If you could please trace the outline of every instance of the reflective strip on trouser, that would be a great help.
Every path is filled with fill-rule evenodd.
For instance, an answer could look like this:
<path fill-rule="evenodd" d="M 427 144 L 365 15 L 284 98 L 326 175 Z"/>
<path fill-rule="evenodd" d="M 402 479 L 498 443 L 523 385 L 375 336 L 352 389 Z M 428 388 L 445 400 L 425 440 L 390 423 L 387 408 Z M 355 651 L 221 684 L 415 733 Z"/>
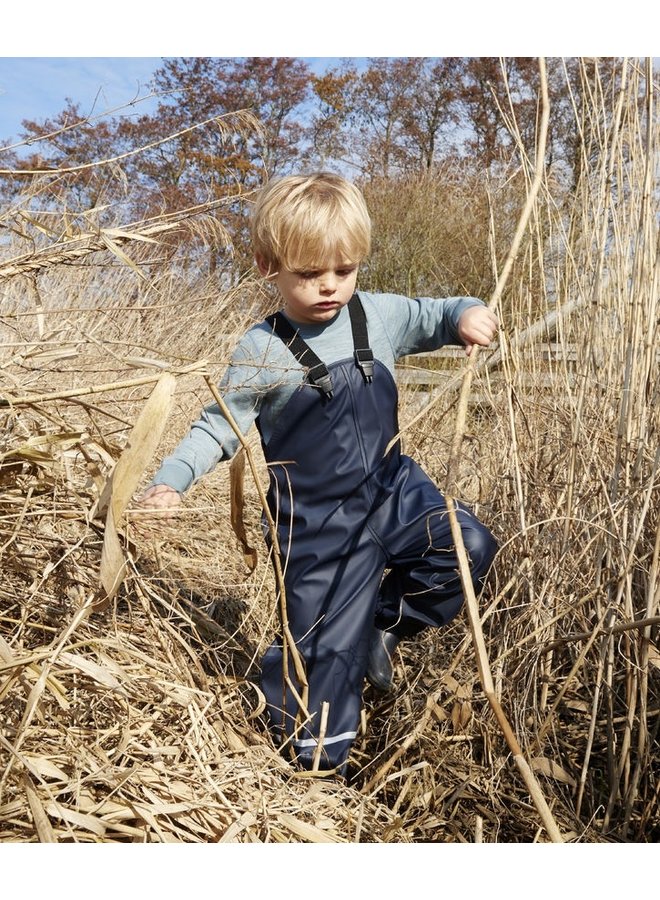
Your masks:
<path fill-rule="evenodd" d="M 284 686 L 282 641 L 277 639 L 263 656 L 261 681 L 276 739 L 290 744 L 301 766 L 311 768 L 316 755 L 319 769 L 342 768 L 357 732 L 370 635 L 374 622 L 406 636 L 429 625 L 444 625 L 459 612 L 463 597 L 443 496 L 416 463 L 399 453 L 398 444 L 384 457 L 385 446 L 398 431 L 396 386 L 388 369 L 376 360 L 373 384 L 367 384 L 352 358 L 329 366 L 333 381 L 334 398 L 325 401 L 313 387 L 305 386 L 291 397 L 268 444 L 263 446 L 271 477 L 268 503 L 276 520 L 284 573 L 289 627 L 304 664 L 308 686 L 307 711 L 310 717 L 296 730 L 301 711 L 295 693 Z M 476 583 L 486 573 L 495 552 L 495 542 L 486 529 L 463 507 L 458 512 Z M 288 675 L 299 695 L 302 689 L 289 658 Z M 325 703 L 328 707 L 320 753 L 317 748 Z"/>

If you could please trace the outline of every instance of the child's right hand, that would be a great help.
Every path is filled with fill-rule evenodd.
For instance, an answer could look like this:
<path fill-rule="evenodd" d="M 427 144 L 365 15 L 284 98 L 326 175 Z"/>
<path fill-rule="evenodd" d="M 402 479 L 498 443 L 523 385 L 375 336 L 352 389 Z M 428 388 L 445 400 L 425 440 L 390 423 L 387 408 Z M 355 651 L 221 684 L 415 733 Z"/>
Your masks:
<path fill-rule="evenodd" d="M 180 505 L 182 501 L 181 495 L 176 490 L 165 484 L 160 484 L 149 487 L 136 501 L 136 511 L 146 514 L 153 512 L 157 514 L 161 511 L 167 511 L 172 510 Z"/>

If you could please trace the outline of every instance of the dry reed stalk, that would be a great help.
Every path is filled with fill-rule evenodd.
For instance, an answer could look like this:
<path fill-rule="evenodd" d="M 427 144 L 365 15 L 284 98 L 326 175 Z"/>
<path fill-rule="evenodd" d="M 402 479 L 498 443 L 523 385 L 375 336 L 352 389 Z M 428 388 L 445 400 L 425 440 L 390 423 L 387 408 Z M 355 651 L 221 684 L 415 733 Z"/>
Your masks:
<path fill-rule="evenodd" d="M 458 559 L 469 624 L 476 653 L 479 676 L 487 698 L 495 714 L 547 832 L 553 842 L 564 842 L 561 833 L 540 789 L 537 781 L 523 756 L 522 751 L 496 696 L 485 643 L 480 621 L 478 605 L 474 590 L 467 556 L 453 498 L 455 492 L 474 368 L 479 348 L 474 346 L 466 367 L 456 417 L 454 436 L 449 457 L 445 496 L 452 535 Z M 546 140 L 549 116 L 549 105 L 545 61 L 540 57 L 539 63 L 542 103 L 542 112 L 537 139 L 535 175 L 528 190 L 526 202 L 518 222 L 511 247 L 501 271 L 493 294 L 488 304 L 489 309 L 496 309 L 516 257 L 532 211 L 543 178 Z"/>
<path fill-rule="evenodd" d="M 205 375 L 206 382 L 215 400 L 240 442 L 246 455 L 268 527 L 272 550 L 272 557 L 278 590 L 280 619 L 283 635 L 283 711 L 286 707 L 285 697 L 287 688 L 291 691 L 298 704 L 298 713 L 296 717 L 296 723 L 292 737 L 294 738 L 306 721 L 310 720 L 308 705 L 309 688 L 303 660 L 298 650 L 290 628 L 286 603 L 286 592 L 281 560 L 281 552 L 276 524 L 268 505 L 266 493 L 260 478 L 250 447 L 212 380 Z M 293 663 L 294 670 L 300 686 L 300 692 L 292 681 L 289 670 L 289 654 Z"/>
<path fill-rule="evenodd" d="M 244 518 L 245 499 L 244 494 L 245 454 L 242 447 L 235 455 L 230 464 L 230 491 L 231 495 L 230 510 L 230 518 L 233 530 L 241 546 L 246 564 L 251 573 L 256 568 L 258 557 L 256 548 L 252 547 L 248 538 Z"/>
<path fill-rule="evenodd" d="M 645 392 L 655 363 L 649 339 L 655 330 L 651 322 L 657 322 L 658 298 L 653 292 L 646 296 L 635 296 L 635 313 L 628 317 L 622 401 L 617 437 L 617 451 L 610 492 L 611 502 L 615 504 L 621 496 L 640 489 L 641 485 L 638 448 L 646 442 L 649 424 L 647 417 Z M 631 117 L 629 143 L 644 148 L 644 188 L 639 203 L 639 236 L 636 244 L 632 270 L 637 284 L 657 284 L 657 268 L 654 279 L 652 272 L 657 258 L 657 242 L 654 249 L 653 235 L 657 227 L 657 219 L 651 205 L 652 181 L 657 161 L 653 149 L 654 102 L 652 73 L 649 60 L 646 73 L 646 136 L 642 135 L 643 124 Z M 629 790 L 629 766 L 633 722 L 639 690 L 638 668 L 631 665 L 632 646 L 625 655 L 628 667 L 626 686 L 628 716 L 618 760 L 612 758 L 610 766 L 610 794 L 602 828 L 607 829 L 619 796 L 625 797 Z M 649 508 L 646 501 L 639 511 L 636 529 L 632 517 L 624 518 L 622 535 L 625 546 L 630 547 L 620 576 L 614 607 L 624 606 L 626 618 L 634 618 L 634 604 L 632 596 L 632 575 L 636 546 Z M 612 697 L 613 639 L 609 638 L 609 650 L 605 679 Z M 650 499 L 658 458 L 656 451 L 656 463 L 650 475 L 646 498 Z M 613 709 L 610 703 L 609 718 L 613 718 Z M 639 354 L 640 343 L 646 352 Z"/>
<path fill-rule="evenodd" d="M 167 234 L 182 228 L 189 221 L 203 213 L 208 213 L 230 201 L 226 198 L 176 212 L 132 224 L 122 228 L 102 228 L 95 232 L 84 233 L 59 241 L 54 244 L 0 263 L 0 280 L 6 280 L 18 276 L 27 274 L 34 275 L 41 270 L 57 265 L 69 263 L 79 260 L 92 253 L 105 250 L 109 251 L 135 271 L 142 275 L 141 269 L 123 252 L 122 246 L 130 242 L 145 243 L 157 246 L 156 236 Z M 226 232 L 220 231 L 226 243 L 228 243 Z"/>
<path fill-rule="evenodd" d="M 123 390 L 127 388 L 157 383 L 162 375 L 158 374 L 138 378 L 87 387 L 82 387 L 64 391 L 55 391 L 50 393 L 16 397 L 12 396 L 0 397 L 0 408 L 26 405 L 30 406 L 55 400 L 77 398 L 94 394 Z M 182 375 L 203 370 L 207 364 L 205 360 L 181 367 L 172 368 L 171 372 L 175 375 Z"/>
<path fill-rule="evenodd" d="M 327 730 L 327 726 L 330 704 L 325 701 L 321 705 L 321 714 L 319 728 L 319 735 L 318 740 L 313 757 L 311 771 L 318 774 L 319 772 L 319 765 L 323 749 L 323 745 Z"/>
<path fill-rule="evenodd" d="M 643 761 L 650 761 L 650 738 L 647 722 L 649 710 L 648 704 L 649 690 L 649 661 L 651 642 L 651 624 L 658 624 L 657 616 L 653 621 L 644 626 L 642 649 L 640 662 L 641 682 L 639 690 L 640 702 L 640 725 L 637 744 L 637 761 L 632 775 L 630 787 L 626 801 L 624 824 L 624 836 L 626 836 L 629 828 L 632 815 L 633 805 L 636 798 L 641 776 Z M 647 613 L 660 608 L 660 522 L 657 527 L 652 561 L 650 566 L 646 600 L 646 609 Z"/>
<path fill-rule="evenodd" d="M 92 162 L 69 167 L 37 169 L 0 169 L 0 175 L 8 175 L 20 177 L 31 177 L 37 175 L 59 175 L 80 172 L 99 167 L 113 164 L 130 157 L 135 156 L 155 148 L 197 129 L 205 127 L 212 124 L 223 129 L 224 120 L 236 121 L 242 129 L 256 129 L 258 125 L 252 114 L 246 110 L 238 110 L 230 113 L 214 116 L 206 120 L 199 122 L 145 145 L 114 156 Z M 69 128 L 56 132 L 50 136 L 55 136 L 69 130 L 74 129 L 85 123 L 76 123 Z"/>

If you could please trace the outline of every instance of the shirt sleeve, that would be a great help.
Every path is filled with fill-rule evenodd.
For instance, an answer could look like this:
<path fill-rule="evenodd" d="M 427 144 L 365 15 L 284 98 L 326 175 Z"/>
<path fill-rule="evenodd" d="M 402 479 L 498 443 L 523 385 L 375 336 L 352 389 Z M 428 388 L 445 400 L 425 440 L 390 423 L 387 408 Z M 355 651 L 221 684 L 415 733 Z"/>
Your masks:
<path fill-rule="evenodd" d="M 237 451 L 240 441 L 234 430 L 221 411 L 216 402 L 205 408 L 197 421 L 193 423 L 188 433 L 169 456 L 164 459 L 151 484 L 166 484 L 183 494 L 198 479 L 212 471 L 220 461 L 231 459 Z M 246 434 L 258 415 L 265 393 L 262 377 L 263 366 L 258 363 L 254 345 L 248 332 L 235 350 L 230 363 L 219 385 L 219 390 L 228 409 L 242 434 Z"/>
<path fill-rule="evenodd" d="M 388 294 L 373 297 L 376 308 L 391 342 L 395 358 L 436 349 L 449 344 L 463 345 L 458 335 L 459 319 L 465 310 L 473 306 L 485 305 L 480 299 L 472 297 L 454 297 L 437 299 L 424 297 L 412 299 L 404 296 Z"/>

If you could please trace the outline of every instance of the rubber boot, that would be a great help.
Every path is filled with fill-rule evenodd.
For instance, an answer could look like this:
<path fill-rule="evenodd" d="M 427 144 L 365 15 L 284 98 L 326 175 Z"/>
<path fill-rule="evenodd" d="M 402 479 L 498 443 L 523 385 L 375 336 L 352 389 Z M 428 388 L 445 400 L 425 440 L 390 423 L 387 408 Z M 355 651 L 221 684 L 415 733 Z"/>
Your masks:
<path fill-rule="evenodd" d="M 399 643 L 399 638 L 392 632 L 374 628 L 370 643 L 367 672 L 366 676 L 371 685 L 378 690 L 384 692 L 390 691 L 393 686 L 393 655 Z"/>

